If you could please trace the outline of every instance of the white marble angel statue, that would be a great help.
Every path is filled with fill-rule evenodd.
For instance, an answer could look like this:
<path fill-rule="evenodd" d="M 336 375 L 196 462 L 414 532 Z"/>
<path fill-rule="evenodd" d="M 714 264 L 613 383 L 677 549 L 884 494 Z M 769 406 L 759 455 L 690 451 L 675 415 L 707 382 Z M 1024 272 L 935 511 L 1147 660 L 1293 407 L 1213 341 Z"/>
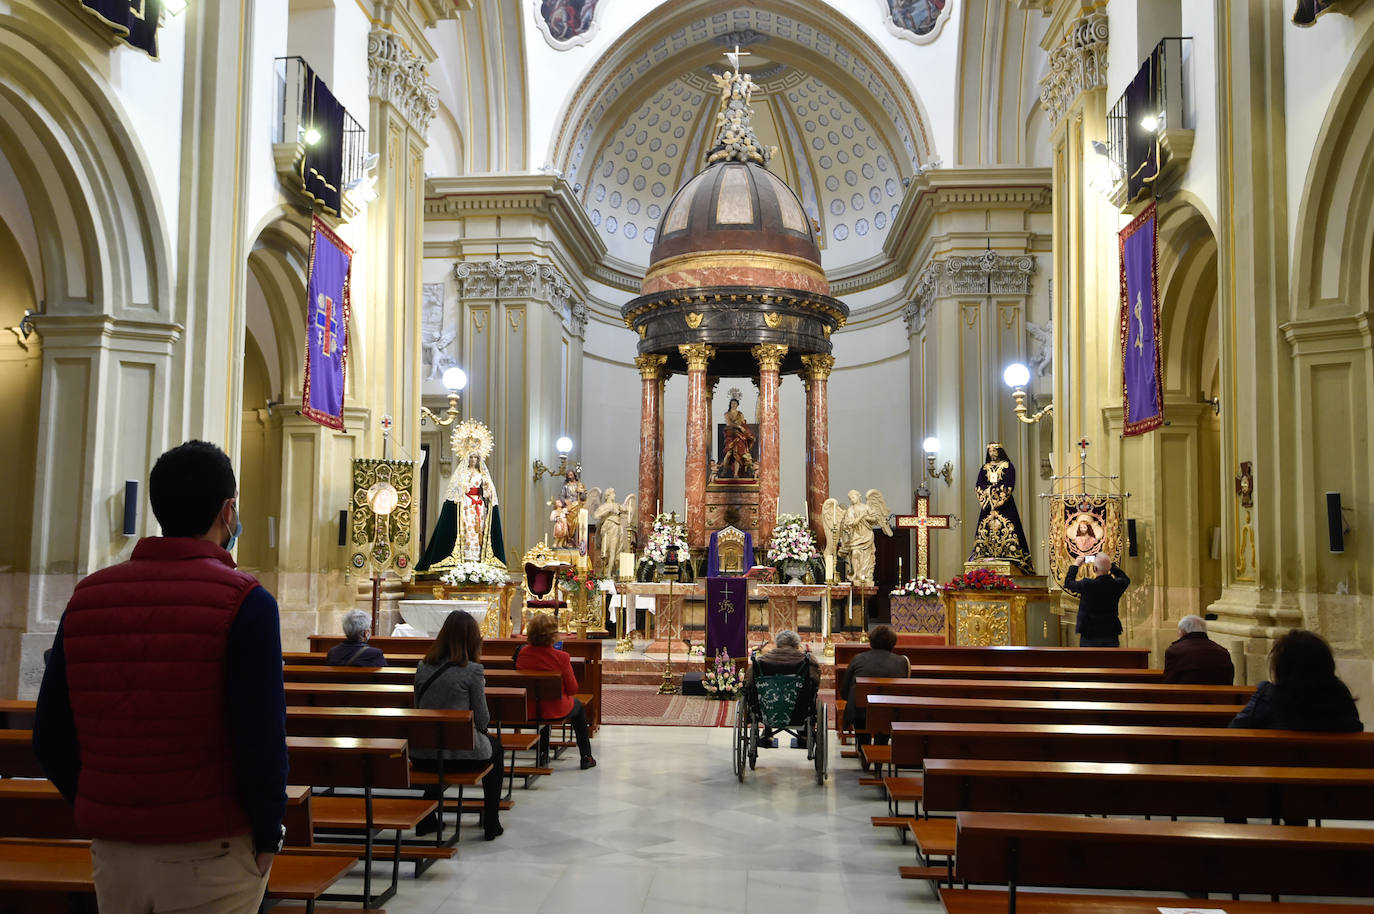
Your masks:
<path fill-rule="evenodd" d="M 881 529 L 889 536 L 893 532 L 888 522 L 888 508 L 881 492 L 871 488 L 862 499 L 858 490 L 848 491 L 849 507 L 842 507 L 835 498 L 827 499 L 821 508 L 822 526 L 826 539 L 825 553 L 845 558 L 848 565 L 848 580 L 858 586 L 873 586 L 876 552 L 874 530 Z"/>
<path fill-rule="evenodd" d="M 599 546 L 600 573 L 602 577 L 614 577 L 617 571 L 620 554 L 627 551 L 629 529 L 634 520 L 637 503 L 636 494 L 632 493 L 621 503 L 617 503 L 614 488 L 608 487 L 603 493 L 601 503 L 596 510 L 595 517 L 600 535 Z"/>

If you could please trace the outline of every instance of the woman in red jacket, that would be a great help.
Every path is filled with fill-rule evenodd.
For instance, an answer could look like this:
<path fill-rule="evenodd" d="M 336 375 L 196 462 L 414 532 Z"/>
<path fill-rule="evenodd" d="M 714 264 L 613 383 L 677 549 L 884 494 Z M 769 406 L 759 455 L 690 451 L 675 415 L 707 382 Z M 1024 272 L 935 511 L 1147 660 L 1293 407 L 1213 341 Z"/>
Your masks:
<path fill-rule="evenodd" d="M 536 614 L 526 628 L 527 643 L 518 650 L 516 657 L 516 668 L 520 670 L 543 670 L 559 672 L 562 678 L 563 694 L 561 700 L 529 700 L 529 714 L 532 720 L 552 722 L 566 720 L 572 725 L 581 757 L 581 769 L 593 768 L 597 763 L 591 752 L 589 731 L 584 706 L 576 697 L 577 683 L 568 652 L 553 648 L 558 623 L 552 614 Z M 541 729 L 540 757 L 547 755 L 549 731 L 546 727 Z"/>

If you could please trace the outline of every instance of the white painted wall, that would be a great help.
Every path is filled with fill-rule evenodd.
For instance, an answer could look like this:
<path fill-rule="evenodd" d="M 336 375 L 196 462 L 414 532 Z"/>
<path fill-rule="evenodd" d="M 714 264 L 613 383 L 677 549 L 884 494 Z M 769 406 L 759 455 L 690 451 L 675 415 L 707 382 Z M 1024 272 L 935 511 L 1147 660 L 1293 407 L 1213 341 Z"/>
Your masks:
<path fill-rule="evenodd" d="M 1194 113 L 1194 147 L 1187 171 L 1181 185 L 1181 190 L 1195 198 L 1194 202 L 1215 229 L 1219 207 L 1218 191 L 1218 133 L 1216 25 L 1210 4 L 1184 3 L 1182 11 L 1182 35 L 1192 37 L 1191 61 L 1192 85 L 1191 97 Z"/>
<path fill-rule="evenodd" d="M 0 152 L 0 219 L 14 235 L 22 253 L 34 286 L 35 297 L 40 303 L 45 297 L 44 276 L 35 226 L 27 197 L 7 157 Z"/>

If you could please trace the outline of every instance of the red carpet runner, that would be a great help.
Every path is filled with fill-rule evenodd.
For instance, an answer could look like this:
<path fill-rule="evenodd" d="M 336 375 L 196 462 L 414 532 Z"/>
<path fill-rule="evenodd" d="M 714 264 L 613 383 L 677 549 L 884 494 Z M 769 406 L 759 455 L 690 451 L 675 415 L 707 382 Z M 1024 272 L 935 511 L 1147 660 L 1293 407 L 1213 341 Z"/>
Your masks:
<path fill-rule="evenodd" d="M 626 725 L 724 727 L 733 726 L 734 702 L 714 700 L 696 696 L 658 695 L 655 686 L 605 684 L 603 688 L 602 697 L 603 705 L 601 717 L 603 725 Z"/>

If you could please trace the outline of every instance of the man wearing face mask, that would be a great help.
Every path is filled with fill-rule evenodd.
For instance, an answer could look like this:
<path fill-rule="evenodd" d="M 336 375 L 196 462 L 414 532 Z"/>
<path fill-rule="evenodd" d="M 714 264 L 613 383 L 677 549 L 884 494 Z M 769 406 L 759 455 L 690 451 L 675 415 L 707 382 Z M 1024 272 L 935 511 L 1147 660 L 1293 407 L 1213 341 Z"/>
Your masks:
<path fill-rule="evenodd" d="M 254 912 L 263 896 L 274 854 L 280 849 L 287 773 L 284 696 L 279 622 L 276 601 L 252 576 L 238 570 L 229 552 L 241 531 L 235 476 L 228 456 L 213 444 L 192 440 L 160 456 L 149 476 L 149 498 L 163 535 L 140 539 L 128 560 L 80 580 L 60 622 L 38 700 L 32 743 L 48 777 L 74 806 L 78 829 L 90 838 L 98 907 L 110 911 Z"/>

